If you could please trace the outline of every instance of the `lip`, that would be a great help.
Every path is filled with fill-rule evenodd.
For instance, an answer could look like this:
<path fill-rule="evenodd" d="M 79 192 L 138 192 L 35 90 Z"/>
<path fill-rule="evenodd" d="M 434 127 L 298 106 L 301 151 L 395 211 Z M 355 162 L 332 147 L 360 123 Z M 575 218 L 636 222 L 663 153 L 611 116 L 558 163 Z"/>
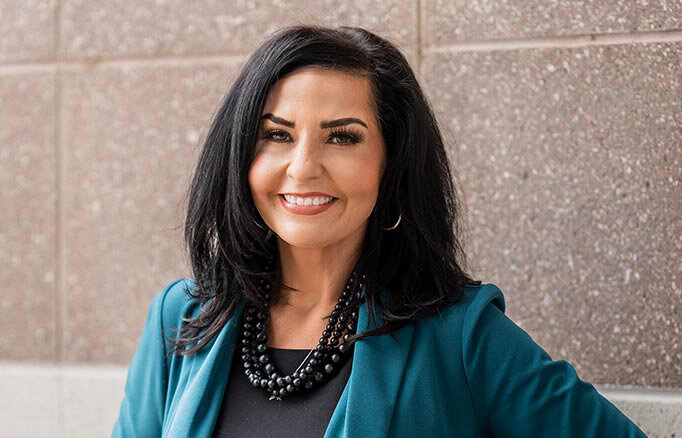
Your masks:
<path fill-rule="evenodd" d="M 333 197 L 332 195 L 322 192 L 308 192 L 304 193 L 290 192 L 286 192 L 284 193 L 280 193 L 280 195 L 289 195 L 301 197 L 308 197 L 312 196 L 323 197 Z"/>
<path fill-rule="evenodd" d="M 327 210 L 337 202 L 338 198 L 334 198 L 331 202 L 321 205 L 309 205 L 305 206 L 303 205 L 291 204 L 284 199 L 284 194 L 279 194 L 278 196 L 282 205 L 286 210 L 295 214 L 308 215 L 313 215 L 321 213 Z M 331 197 L 328 195 L 316 195 L 307 195 L 310 196 L 324 196 Z M 302 196 L 300 195 L 294 195 L 297 196 Z"/>

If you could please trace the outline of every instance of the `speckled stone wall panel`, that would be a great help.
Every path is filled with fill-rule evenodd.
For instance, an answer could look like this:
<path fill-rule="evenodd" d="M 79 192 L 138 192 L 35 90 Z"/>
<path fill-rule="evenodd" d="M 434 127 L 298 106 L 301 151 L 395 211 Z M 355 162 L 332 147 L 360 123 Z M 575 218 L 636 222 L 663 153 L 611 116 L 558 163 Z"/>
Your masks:
<path fill-rule="evenodd" d="M 56 0 L 3 0 L 0 4 L 0 62 L 12 62 L 32 60 L 47 60 L 53 58 L 55 45 L 54 32 Z"/>
<path fill-rule="evenodd" d="M 174 279 L 189 275 L 182 240 L 182 228 L 190 175 L 212 116 L 233 79 L 235 67 L 242 59 L 233 62 L 108 65 L 85 69 L 73 68 L 64 72 L 63 123 L 66 167 L 64 200 L 67 216 L 65 222 L 66 268 L 64 361 L 69 362 L 79 361 L 124 363 L 132 357 L 152 296 Z"/>
<path fill-rule="evenodd" d="M 310 23 L 360 26 L 380 32 L 404 47 L 417 46 L 417 3 L 413 1 L 387 0 L 379 2 L 368 0 L 345 2 L 330 0 L 219 1 L 211 0 L 194 1 L 174 0 L 162 2 L 143 2 L 88 0 L 72 0 L 62 4 L 61 39 L 62 54 L 68 59 L 152 55 L 186 54 L 245 53 L 254 48 L 276 29 L 286 24 Z"/>
<path fill-rule="evenodd" d="M 557 1 L 541 0 L 537 1 L 505 0 L 422 0 L 423 27 L 423 40 L 426 45 L 435 45 L 462 40 L 507 38 L 512 37 L 537 37 L 597 33 L 627 32 L 678 29 L 682 27 L 682 1 L 617 0 L 594 2 L 579 0 L 567 0 Z"/>
<path fill-rule="evenodd" d="M 55 73 L 50 71 L 0 74 L 0 206 L 0 281 L 3 291 L 0 298 L 0 359 L 25 360 L 54 360 L 56 356 L 56 191 L 55 118 Z"/>
<path fill-rule="evenodd" d="M 558 49 L 533 49 L 427 55 L 423 62 L 422 76 L 447 136 L 468 209 L 471 252 L 479 278 L 497 283 L 507 296 L 509 314 L 556 358 L 564 358 L 575 364 L 581 376 L 597 383 L 682 388 L 682 258 L 682 43 L 658 43 Z"/>

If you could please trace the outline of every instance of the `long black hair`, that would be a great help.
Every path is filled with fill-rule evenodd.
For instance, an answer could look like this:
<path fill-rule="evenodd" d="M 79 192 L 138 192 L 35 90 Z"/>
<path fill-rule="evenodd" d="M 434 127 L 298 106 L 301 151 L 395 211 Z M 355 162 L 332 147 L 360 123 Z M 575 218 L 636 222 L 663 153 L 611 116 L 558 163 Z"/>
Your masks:
<path fill-rule="evenodd" d="M 274 270 L 267 270 L 268 263 L 278 258 L 277 240 L 257 211 L 249 188 L 248 173 L 256 151 L 260 115 L 270 89 L 280 77 L 306 67 L 321 67 L 358 75 L 369 80 L 386 151 L 386 167 L 381 179 L 376 205 L 370 216 L 356 270 L 366 274 L 364 300 L 375 329 L 352 336 L 348 342 L 392 332 L 408 323 L 431 315 L 460 300 L 465 284 L 479 284 L 465 273 L 466 259 L 461 239 L 463 229 L 459 199 L 441 133 L 427 99 L 406 59 L 393 43 L 362 28 L 343 26 L 336 28 L 299 24 L 279 29 L 252 53 L 229 89 L 213 119 L 191 181 L 184 233 L 195 285 L 187 293 L 201 304 L 201 312 L 181 327 L 172 352 L 187 355 L 197 352 L 217 334 L 232 315 L 243 298 L 265 311 L 267 302 L 258 289 L 259 280 L 269 281 L 273 293 L 283 286 Z M 375 301 L 386 286 L 391 291 L 387 301 L 381 302 L 382 324 L 377 323 Z M 388 231 L 382 230 L 394 224 L 401 214 L 398 228 Z"/>

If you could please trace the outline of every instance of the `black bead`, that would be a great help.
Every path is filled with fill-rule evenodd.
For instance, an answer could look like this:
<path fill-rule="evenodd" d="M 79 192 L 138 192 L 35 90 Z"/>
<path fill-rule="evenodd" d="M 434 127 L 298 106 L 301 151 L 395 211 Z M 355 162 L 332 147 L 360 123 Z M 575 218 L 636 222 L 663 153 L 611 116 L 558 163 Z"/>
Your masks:
<path fill-rule="evenodd" d="M 326 339 L 327 337 L 328 339 L 331 334 L 332 333 L 328 330 L 324 330 L 322 333 L 322 338 Z"/>
<path fill-rule="evenodd" d="M 339 349 L 341 353 L 345 353 L 350 348 L 350 344 L 344 343 L 339 346 Z"/>
<path fill-rule="evenodd" d="M 292 377 L 288 375 L 284 377 L 284 380 L 286 384 L 291 384 L 292 382 Z"/>
<path fill-rule="evenodd" d="M 347 316 L 345 315 L 340 315 L 338 319 L 341 324 L 345 323 L 347 320 Z"/>
<path fill-rule="evenodd" d="M 273 388 L 274 390 L 276 386 L 276 382 L 272 380 L 268 380 L 268 388 L 272 390 Z"/>
<path fill-rule="evenodd" d="M 323 354 L 321 351 L 317 350 L 316 349 L 313 353 L 313 356 L 318 359 L 322 358 Z"/>
<path fill-rule="evenodd" d="M 314 358 L 311 358 L 309 361 L 310 365 L 314 366 L 318 364 L 318 360 Z"/>
<path fill-rule="evenodd" d="M 260 380 L 260 386 L 264 388 L 267 386 L 268 382 L 268 380 L 264 378 Z"/>
<path fill-rule="evenodd" d="M 333 333 L 334 337 L 339 338 L 341 337 L 343 333 L 339 330 L 335 330 Z"/>
<path fill-rule="evenodd" d="M 311 381 L 307 381 L 305 384 L 305 388 L 307 389 L 311 389 L 313 386 L 313 382 Z"/>
<path fill-rule="evenodd" d="M 269 374 L 273 373 L 275 371 L 275 367 L 270 363 L 268 363 L 265 367 L 265 371 Z"/>
<path fill-rule="evenodd" d="M 340 361 L 341 357 L 337 354 L 332 354 L 331 356 L 331 360 L 336 363 L 338 363 Z"/>
<path fill-rule="evenodd" d="M 327 324 L 326 326 L 326 330 L 330 331 L 334 329 L 335 326 L 331 324 Z"/>
<path fill-rule="evenodd" d="M 267 337 L 266 333 L 260 332 L 256 337 L 257 340 L 260 341 L 265 341 Z"/>
<path fill-rule="evenodd" d="M 285 382 L 284 378 L 280 377 L 277 380 L 277 385 L 281 387 L 284 387 L 286 383 Z"/>
<path fill-rule="evenodd" d="M 316 372 L 314 376 L 316 381 L 322 381 L 324 377 L 324 375 L 320 372 Z"/>
<path fill-rule="evenodd" d="M 333 346 L 335 346 L 339 344 L 339 342 L 338 338 L 331 338 L 329 341 L 329 343 Z"/>
<path fill-rule="evenodd" d="M 351 315 L 351 318 L 355 320 L 356 319 L 358 318 L 358 313 L 357 311 L 353 311 Z"/>
<path fill-rule="evenodd" d="M 283 396 L 287 394 L 287 389 L 285 388 L 281 388 L 279 391 L 279 395 L 282 396 Z"/>
<path fill-rule="evenodd" d="M 287 392 L 292 393 L 295 391 L 295 387 L 292 385 L 290 384 L 286 386 L 286 388 Z"/>
<path fill-rule="evenodd" d="M 264 364 L 269 361 L 268 355 L 264 354 L 259 357 L 259 362 Z"/>
<path fill-rule="evenodd" d="M 293 380 L 292 384 L 297 387 L 301 385 L 302 381 L 300 378 L 297 378 Z"/>
<path fill-rule="evenodd" d="M 317 346 L 321 345 L 324 346 L 327 342 L 327 338 L 322 337 L 319 341 L 319 345 Z"/>
<path fill-rule="evenodd" d="M 349 322 L 346 327 L 349 331 L 354 332 L 355 330 L 355 324 L 353 322 Z"/>
<path fill-rule="evenodd" d="M 243 364 L 244 368 L 251 368 L 252 364 L 251 362 L 245 361 Z"/>
<path fill-rule="evenodd" d="M 325 370 L 327 373 L 331 373 L 334 369 L 333 365 L 329 364 L 326 364 L 325 366 Z"/>
<path fill-rule="evenodd" d="M 307 365 L 305 368 L 305 370 L 308 374 L 312 374 L 314 371 L 313 367 L 311 365 Z"/>
<path fill-rule="evenodd" d="M 243 337 L 246 338 L 251 338 L 253 335 L 253 333 L 249 331 L 244 331 L 243 333 Z"/>
<path fill-rule="evenodd" d="M 262 343 L 257 345 L 256 350 L 260 353 L 265 353 L 263 352 L 267 351 L 267 346 L 264 344 Z"/>

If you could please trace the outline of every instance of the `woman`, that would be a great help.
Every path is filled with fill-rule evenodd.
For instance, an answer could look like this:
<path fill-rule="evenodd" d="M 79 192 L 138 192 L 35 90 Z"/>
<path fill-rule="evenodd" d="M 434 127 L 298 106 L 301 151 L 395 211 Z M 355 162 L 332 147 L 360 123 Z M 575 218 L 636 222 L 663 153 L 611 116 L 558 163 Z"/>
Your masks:
<path fill-rule="evenodd" d="M 145 327 L 130 367 L 114 437 L 360 436 L 379 437 L 522 437 L 642 437 L 643 432 L 586 382 L 581 381 L 567 361 L 554 361 L 504 314 L 504 298 L 497 286 L 472 280 L 464 271 L 465 259 L 460 242 L 459 205 L 444 145 L 432 112 L 406 60 L 391 43 L 363 29 L 346 27 L 292 26 L 276 33 L 252 54 L 224 100 L 209 132 L 191 184 L 185 233 L 194 278 L 175 280 L 153 298 Z"/>

